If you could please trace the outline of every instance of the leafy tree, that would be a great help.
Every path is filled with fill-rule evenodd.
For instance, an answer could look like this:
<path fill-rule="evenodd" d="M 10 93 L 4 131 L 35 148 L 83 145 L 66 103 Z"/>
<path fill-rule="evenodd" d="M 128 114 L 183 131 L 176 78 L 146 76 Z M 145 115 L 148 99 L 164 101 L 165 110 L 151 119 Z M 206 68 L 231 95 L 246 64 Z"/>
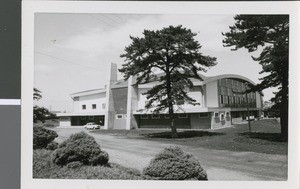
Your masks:
<path fill-rule="evenodd" d="M 33 108 L 33 119 L 35 124 L 38 120 L 39 120 L 43 122 L 44 123 L 46 119 L 55 118 L 56 118 L 56 115 L 52 113 L 46 108 L 37 106 L 36 104 Z M 35 88 L 33 90 L 33 99 L 36 100 L 40 100 L 42 98 L 41 91 Z"/>
<path fill-rule="evenodd" d="M 36 100 L 40 100 L 42 98 L 41 91 L 36 88 L 34 88 L 33 95 L 33 99 Z"/>
<path fill-rule="evenodd" d="M 233 18 L 235 19 L 235 24 L 229 27 L 231 31 L 224 33 L 225 39 L 223 40 L 224 46 L 229 47 L 233 46 L 233 51 L 244 47 L 250 52 L 256 51 L 260 46 L 263 50 L 258 57 L 252 57 L 256 62 L 257 60 L 262 67 L 262 71 L 259 73 L 264 73 L 268 75 L 259 79 L 262 81 L 250 90 L 262 90 L 271 87 L 278 87 L 279 91 L 275 93 L 275 96 L 273 100 L 280 108 L 281 128 L 281 132 L 283 140 L 287 140 L 288 134 L 288 75 L 289 63 L 288 59 L 289 51 L 289 15 L 237 15 Z"/>
<path fill-rule="evenodd" d="M 125 48 L 125 53 L 120 56 L 125 58 L 125 63 L 119 71 L 124 74 L 124 78 L 127 80 L 130 76 L 135 76 L 137 84 L 147 83 L 158 79 L 159 83 L 145 93 L 148 100 L 149 100 L 145 107 L 148 109 L 155 103 L 156 104 L 154 113 L 158 113 L 163 110 L 168 109 L 170 117 L 170 124 L 172 132 L 172 137 L 177 137 L 177 132 L 174 123 L 174 107 L 172 106 L 185 102 L 195 105 L 197 104 L 195 100 L 189 97 L 185 89 L 194 87 L 190 79 L 191 78 L 202 80 L 198 73 L 200 71 L 206 72 L 206 67 L 210 67 L 216 64 L 216 58 L 205 56 L 200 53 L 200 43 L 193 38 L 197 35 L 196 34 L 180 25 L 175 27 L 173 26 L 154 31 L 148 30 L 144 30 L 142 38 L 130 36 L 132 43 Z M 164 74 L 156 74 L 161 71 Z"/>
<path fill-rule="evenodd" d="M 44 123 L 46 119 L 53 119 L 57 118 L 55 114 L 51 113 L 47 108 L 41 107 L 35 105 L 33 109 L 33 118 L 35 123 L 39 120 L 43 122 Z"/>

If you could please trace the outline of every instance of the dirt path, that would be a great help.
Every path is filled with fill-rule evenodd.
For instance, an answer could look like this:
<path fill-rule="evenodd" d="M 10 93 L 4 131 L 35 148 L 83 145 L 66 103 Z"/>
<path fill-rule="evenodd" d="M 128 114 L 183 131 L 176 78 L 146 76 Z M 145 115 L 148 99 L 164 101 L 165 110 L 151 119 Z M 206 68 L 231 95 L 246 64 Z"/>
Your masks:
<path fill-rule="evenodd" d="M 183 146 L 182 144 L 181 148 L 185 151 L 193 154 L 199 158 L 201 162 L 201 164 L 207 172 L 209 180 L 241 180 L 245 181 L 250 180 L 286 180 L 287 170 L 287 156 L 283 155 L 277 155 L 249 152 L 235 152 L 224 150 L 214 150 L 197 147 Z M 171 145 L 154 141 L 150 141 L 135 139 L 129 139 L 122 136 L 117 136 L 96 134 L 86 131 L 91 135 L 95 137 L 96 141 L 100 144 L 101 148 L 108 152 L 110 156 L 110 162 L 117 163 L 127 167 L 131 167 L 140 170 L 147 166 L 151 159 L 164 148 Z M 83 129 L 79 128 L 77 129 L 55 129 L 60 137 L 56 139 L 59 142 L 66 139 L 70 134 L 82 131 Z"/>

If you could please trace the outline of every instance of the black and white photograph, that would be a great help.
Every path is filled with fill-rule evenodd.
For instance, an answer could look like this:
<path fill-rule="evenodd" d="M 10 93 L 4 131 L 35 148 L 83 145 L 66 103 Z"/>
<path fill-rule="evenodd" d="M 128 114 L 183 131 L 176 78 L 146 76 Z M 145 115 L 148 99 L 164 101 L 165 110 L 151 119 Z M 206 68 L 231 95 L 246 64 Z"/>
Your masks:
<path fill-rule="evenodd" d="M 238 12 L 226 13 L 198 13 L 194 9 L 190 12 L 162 11 L 96 11 L 63 12 L 39 11 L 32 13 L 33 25 L 32 57 L 31 84 L 25 89 L 33 91 L 26 97 L 31 98 L 31 111 L 25 128 L 30 130 L 31 144 L 31 179 L 41 182 L 48 180 L 87 181 L 123 180 L 134 181 L 189 181 L 201 184 L 211 181 L 288 181 L 290 145 L 289 100 L 290 35 L 291 17 L 289 13 L 244 13 Z"/>

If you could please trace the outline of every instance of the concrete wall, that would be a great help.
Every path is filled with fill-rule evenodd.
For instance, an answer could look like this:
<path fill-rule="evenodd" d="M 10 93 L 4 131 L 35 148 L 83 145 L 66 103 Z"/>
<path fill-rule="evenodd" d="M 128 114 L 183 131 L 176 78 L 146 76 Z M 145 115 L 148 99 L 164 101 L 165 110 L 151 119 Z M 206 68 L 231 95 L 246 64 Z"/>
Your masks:
<path fill-rule="evenodd" d="M 146 92 L 150 89 L 138 89 L 138 95 L 137 93 L 138 101 L 138 109 L 145 109 L 145 103 L 147 100 L 146 95 L 144 95 L 142 94 Z"/>
<path fill-rule="evenodd" d="M 188 95 L 189 96 L 195 100 L 197 101 L 195 102 L 200 104 L 195 106 L 194 106 L 190 104 L 186 103 L 183 105 L 180 106 L 183 108 L 200 108 L 204 107 L 203 104 L 203 92 L 201 87 L 199 86 L 198 86 L 194 87 L 195 88 L 189 90 Z"/>
<path fill-rule="evenodd" d="M 73 102 L 73 112 L 80 112 L 78 111 L 82 108 L 79 106 L 79 97 L 74 97 Z"/>
<path fill-rule="evenodd" d="M 101 93 L 99 94 L 94 94 L 90 95 L 82 96 L 79 97 L 78 101 L 74 101 L 74 112 L 95 112 L 104 111 L 105 109 L 105 107 L 103 108 L 102 104 L 105 104 L 106 107 L 106 95 L 105 93 Z M 93 109 L 92 106 L 94 104 L 96 104 L 96 109 Z M 86 105 L 86 109 L 82 109 L 82 105 Z"/>
<path fill-rule="evenodd" d="M 114 125 L 113 129 L 120 129 L 125 130 L 126 128 L 126 120 L 124 116 L 123 117 L 122 119 L 115 119 L 114 121 Z"/>
<path fill-rule="evenodd" d="M 216 81 L 208 83 L 206 85 L 205 99 L 206 97 L 206 107 L 217 107 L 219 106 L 218 89 L 218 82 Z"/>
<path fill-rule="evenodd" d="M 127 113 L 126 126 L 126 130 L 134 129 L 138 128 L 138 123 L 134 115 L 133 114 L 134 111 L 138 110 L 138 88 L 133 85 L 135 79 L 132 77 L 131 76 L 128 80 L 128 92 L 127 97 L 128 95 L 127 104 Z"/>
<path fill-rule="evenodd" d="M 190 97 L 196 100 L 196 103 L 199 103 L 200 105 L 193 106 L 193 105 L 186 103 L 182 105 L 179 106 L 182 108 L 198 108 L 196 107 L 202 108 L 203 106 L 203 97 L 202 88 L 198 86 L 197 86 L 192 89 L 190 89 L 187 93 Z M 142 89 L 138 89 L 138 95 L 137 93 L 138 99 L 138 109 L 145 109 L 146 102 L 147 100 L 146 95 L 144 95 L 142 94 L 146 92 L 151 88 L 147 89 L 143 88 Z M 152 105 L 155 106 L 155 103 Z"/>
<path fill-rule="evenodd" d="M 261 96 L 259 92 L 256 92 L 256 107 L 258 108 L 262 108 L 262 101 Z"/>
<path fill-rule="evenodd" d="M 115 88 L 111 90 L 112 92 L 113 101 L 114 109 L 117 115 L 118 114 L 126 114 L 127 112 L 127 97 L 128 89 L 127 87 L 125 88 Z"/>
<path fill-rule="evenodd" d="M 211 123 L 212 126 L 211 127 L 212 129 L 223 128 L 221 127 L 231 126 L 231 119 L 230 112 L 228 116 L 226 113 L 228 111 L 224 111 L 220 110 L 222 111 L 215 111 L 212 116 Z M 218 112 L 219 116 L 218 117 L 214 117 L 214 113 L 217 112 Z M 224 115 L 224 119 L 222 119 L 222 115 Z"/>
<path fill-rule="evenodd" d="M 210 129 L 211 127 L 211 114 L 213 113 L 208 113 L 208 117 L 200 117 L 200 114 L 190 114 L 191 129 Z"/>
<path fill-rule="evenodd" d="M 107 81 L 106 94 L 106 103 L 105 120 L 104 129 L 113 129 L 114 125 L 115 116 L 114 101 L 112 93 L 111 85 L 116 81 L 117 81 L 117 64 L 113 63 L 112 62 L 110 68 L 109 72 L 109 76 Z"/>
<path fill-rule="evenodd" d="M 125 88 L 115 88 L 111 90 L 112 92 L 113 100 L 113 104 L 115 112 L 114 120 L 113 129 L 126 129 L 126 121 L 125 117 L 127 116 L 127 100 L 128 100 L 127 96 L 128 92 L 128 88 L 127 87 Z M 124 117 L 120 119 L 119 119 L 115 116 L 119 115 L 120 114 Z"/>

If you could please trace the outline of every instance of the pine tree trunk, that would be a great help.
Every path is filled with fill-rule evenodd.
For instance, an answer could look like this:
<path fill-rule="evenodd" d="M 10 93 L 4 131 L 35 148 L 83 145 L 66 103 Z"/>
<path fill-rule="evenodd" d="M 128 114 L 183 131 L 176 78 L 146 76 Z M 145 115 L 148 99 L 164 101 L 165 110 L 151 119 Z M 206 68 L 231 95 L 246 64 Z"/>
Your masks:
<path fill-rule="evenodd" d="M 171 134 L 172 138 L 177 138 L 178 137 L 177 130 L 175 126 L 175 120 L 173 111 L 173 108 L 171 108 L 172 110 L 169 112 L 170 116 L 170 120 L 171 130 Z"/>
<path fill-rule="evenodd" d="M 166 84 L 167 94 L 168 106 L 170 118 L 170 120 L 171 134 L 172 138 L 176 138 L 178 137 L 176 128 L 174 123 L 175 121 L 173 106 L 172 100 L 171 89 L 171 78 L 169 70 L 169 62 L 166 66 Z"/>

